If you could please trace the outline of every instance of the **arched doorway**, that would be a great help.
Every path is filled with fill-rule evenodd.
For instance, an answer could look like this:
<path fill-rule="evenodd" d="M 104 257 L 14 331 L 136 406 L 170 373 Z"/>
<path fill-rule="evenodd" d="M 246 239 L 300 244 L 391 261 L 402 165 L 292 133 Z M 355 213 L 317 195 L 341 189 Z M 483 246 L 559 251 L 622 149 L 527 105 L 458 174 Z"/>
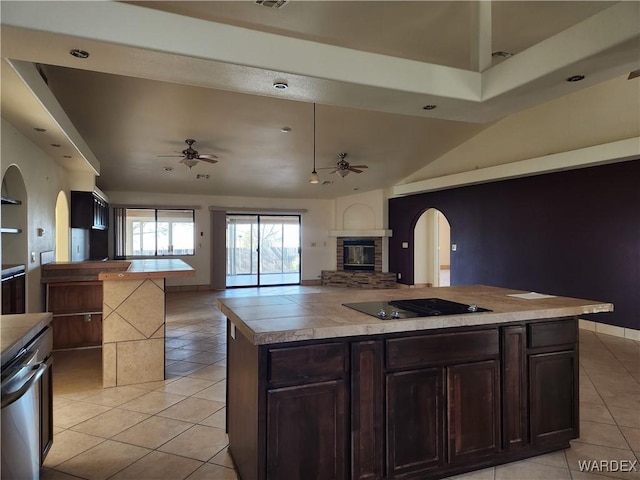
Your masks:
<path fill-rule="evenodd" d="M 70 226 L 69 211 L 69 203 L 65 192 L 60 191 L 57 197 L 55 211 L 55 240 L 56 244 L 55 249 L 55 261 L 69 261 L 70 257 L 70 251 L 69 230 Z"/>
<path fill-rule="evenodd" d="M 443 213 L 434 208 L 430 208 L 421 215 L 414 228 L 414 286 L 450 286 L 450 225 Z"/>

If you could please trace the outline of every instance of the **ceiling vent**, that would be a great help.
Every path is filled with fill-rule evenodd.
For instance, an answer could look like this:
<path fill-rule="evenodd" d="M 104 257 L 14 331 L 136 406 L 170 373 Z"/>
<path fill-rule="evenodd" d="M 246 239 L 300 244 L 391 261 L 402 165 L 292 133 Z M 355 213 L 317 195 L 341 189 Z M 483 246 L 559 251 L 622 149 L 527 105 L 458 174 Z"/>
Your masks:
<path fill-rule="evenodd" d="M 277 9 L 281 8 L 287 4 L 289 0 L 254 0 L 254 4 L 263 6 Z"/>

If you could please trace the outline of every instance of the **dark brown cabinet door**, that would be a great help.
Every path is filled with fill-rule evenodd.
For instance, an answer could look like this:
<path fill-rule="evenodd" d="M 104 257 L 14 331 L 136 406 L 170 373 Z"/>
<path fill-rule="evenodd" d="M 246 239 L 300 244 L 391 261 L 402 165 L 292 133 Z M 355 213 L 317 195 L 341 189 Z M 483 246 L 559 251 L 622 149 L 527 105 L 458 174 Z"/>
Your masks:
<path fill-rule="evenodd" d="M 527 373 L 526 368 L 526 326 L 513 326 L 504 328 L 502 332 L 502 358 L 503 412 L 502 420 L 503 442 L 503 448 L 511 452 L 528 444 L 528 433 L 527 429 L 528 421 Z"/>
<path fill-rule="evenodd" d="M 575 351 L 558 352 L 530 355 L 529 360 L 530 420 L 531 442 L 536 445 L 568 441 L 578 436 L 577 368 Z"/>
<path fill-rule="evenodd" d="M 387 403 L 386 422 L 388 459 L 387 470 L 387 478 L 392 479 L 402 477 L 408 474 L 416 474 L 415 478 L 420 478 L 420 472 L 426 472 L 443 464 L 444 448 L 444 406 L 443 375 L 441 367 L 420 370 L 387 374 Z"/>
<path fill-rule="evenodd" d="M 478 362 L 447 367 L 449 436 L 449 445 L 448 458 L 450 463 L 460 463 L 472 461 L 482 456 L 486 456 L 496 453 L 500 450 L 500 406 L 499 383 L 499 363 L 496 359 Z"/>
<path fill-rule="evenodd" d="M 381 341 L 365 341 L 352 344 L 351 355 L 351 480 L 382 480 L 384 473 L 384 430 L 383 426 L 384 418 L 384 383 L 383 360 L 383 345 Z"/>
<path fill-rule="evenodd" d="M 344 381 L 340 380 L 293 387 L 268 390 L 267 398 L 267 480 L 341 480 L 347 478 L 346 469 L 347 432 L 346 397 Z"/>

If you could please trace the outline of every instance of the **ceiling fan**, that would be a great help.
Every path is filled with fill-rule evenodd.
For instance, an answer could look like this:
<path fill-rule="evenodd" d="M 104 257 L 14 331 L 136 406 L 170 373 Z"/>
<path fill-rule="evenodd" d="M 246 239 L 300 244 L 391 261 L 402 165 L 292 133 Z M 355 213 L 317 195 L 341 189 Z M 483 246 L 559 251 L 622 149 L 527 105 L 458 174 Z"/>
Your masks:
<path fill-rule="evenodd" d="M 339 153 L 338 156 L 340 160 L 337 163 L 335 167 L 324 167 L 321 169 L 332 169 L 331 173 L 337 173 L 341 177 L 345 177 L 351 172 L 358 173 L 362 173 L 363 169 L 369 168 L 367 165 L 350 165 L 350 163 L 345 160 L 348 154 L 346 153 Z"/>
<path fill-rule="evenodd" d="M 181 153 L 181 155 L 161 155 L 157 157 L 183 157 L 180 162 L 183 163 L 191 169 L 194 166 L 200 161 L 207 162 L 213 164 L 217 163 L 217 156 L 212 154 L 201 154 L 193 148 L 193 145 L 196 141 L 193 139 L 186 139 L 185 142 L 189 146 L 181 152 L 175 152 L 177 153 Z"/>

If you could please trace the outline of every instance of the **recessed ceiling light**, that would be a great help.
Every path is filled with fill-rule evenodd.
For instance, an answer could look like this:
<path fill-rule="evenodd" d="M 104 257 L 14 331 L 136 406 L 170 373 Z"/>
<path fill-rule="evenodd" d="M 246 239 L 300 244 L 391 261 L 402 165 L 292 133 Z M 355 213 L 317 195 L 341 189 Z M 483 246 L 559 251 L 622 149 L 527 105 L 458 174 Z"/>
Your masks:
<path fill-rule="evenodd" d="M 53 143 L 51 143 L 50 146 L 57 148 L 61 147 L 61 144 Z"/>
<path fill-rule="evenodd" d="M 34 127 L 34 131 L 39 132 L 46 132 L 46 129 L 38 127 Z"/>
<path fill-rule="evenodd" d="M 286 127 L 282 127 L 280 131 L 283 133 L 288 133 L 292 131 L 291 127 L 285 126 Z"/>
<path fill-rule="evenodd" d="M 69 53 L 73 56 L 77 58 L 84 59 L 88 58 L 90 54 L 86 51 L 79 49 L 71 49 Z"/>
<path fill-rule="evenodd" d="M 569 77 L 565 80 L 568 82 L 577 82 L 582 80 L 586 77 L 583 75 L 574 75 Z"/>
<path fill-rule="evenodd" d="M 437 106 L 433 104 L 429 104 L 422 107 L 425 110 L 433 110 L 437 108 Z"/>
<path fill-rule="evenodd" d="M 491 56 L 494 57 L 510 58 L 510 57 L 514 56 L 514 54 L 509 52 L 503 51 L 494 51 L 496 52 L 492 52 Z"/>
<path fill-rule="evenodd" d="M 164 167 L 164 171 L 166 172 L 170 172 L 173 171 L 173 167 Z"/>
<path fill-rule="evenodd" d="M 273 88 L 280 90 L 285 90 L 288 88 L 288 84 L 284 81 L 277 81 L 273 83 Z"/>

